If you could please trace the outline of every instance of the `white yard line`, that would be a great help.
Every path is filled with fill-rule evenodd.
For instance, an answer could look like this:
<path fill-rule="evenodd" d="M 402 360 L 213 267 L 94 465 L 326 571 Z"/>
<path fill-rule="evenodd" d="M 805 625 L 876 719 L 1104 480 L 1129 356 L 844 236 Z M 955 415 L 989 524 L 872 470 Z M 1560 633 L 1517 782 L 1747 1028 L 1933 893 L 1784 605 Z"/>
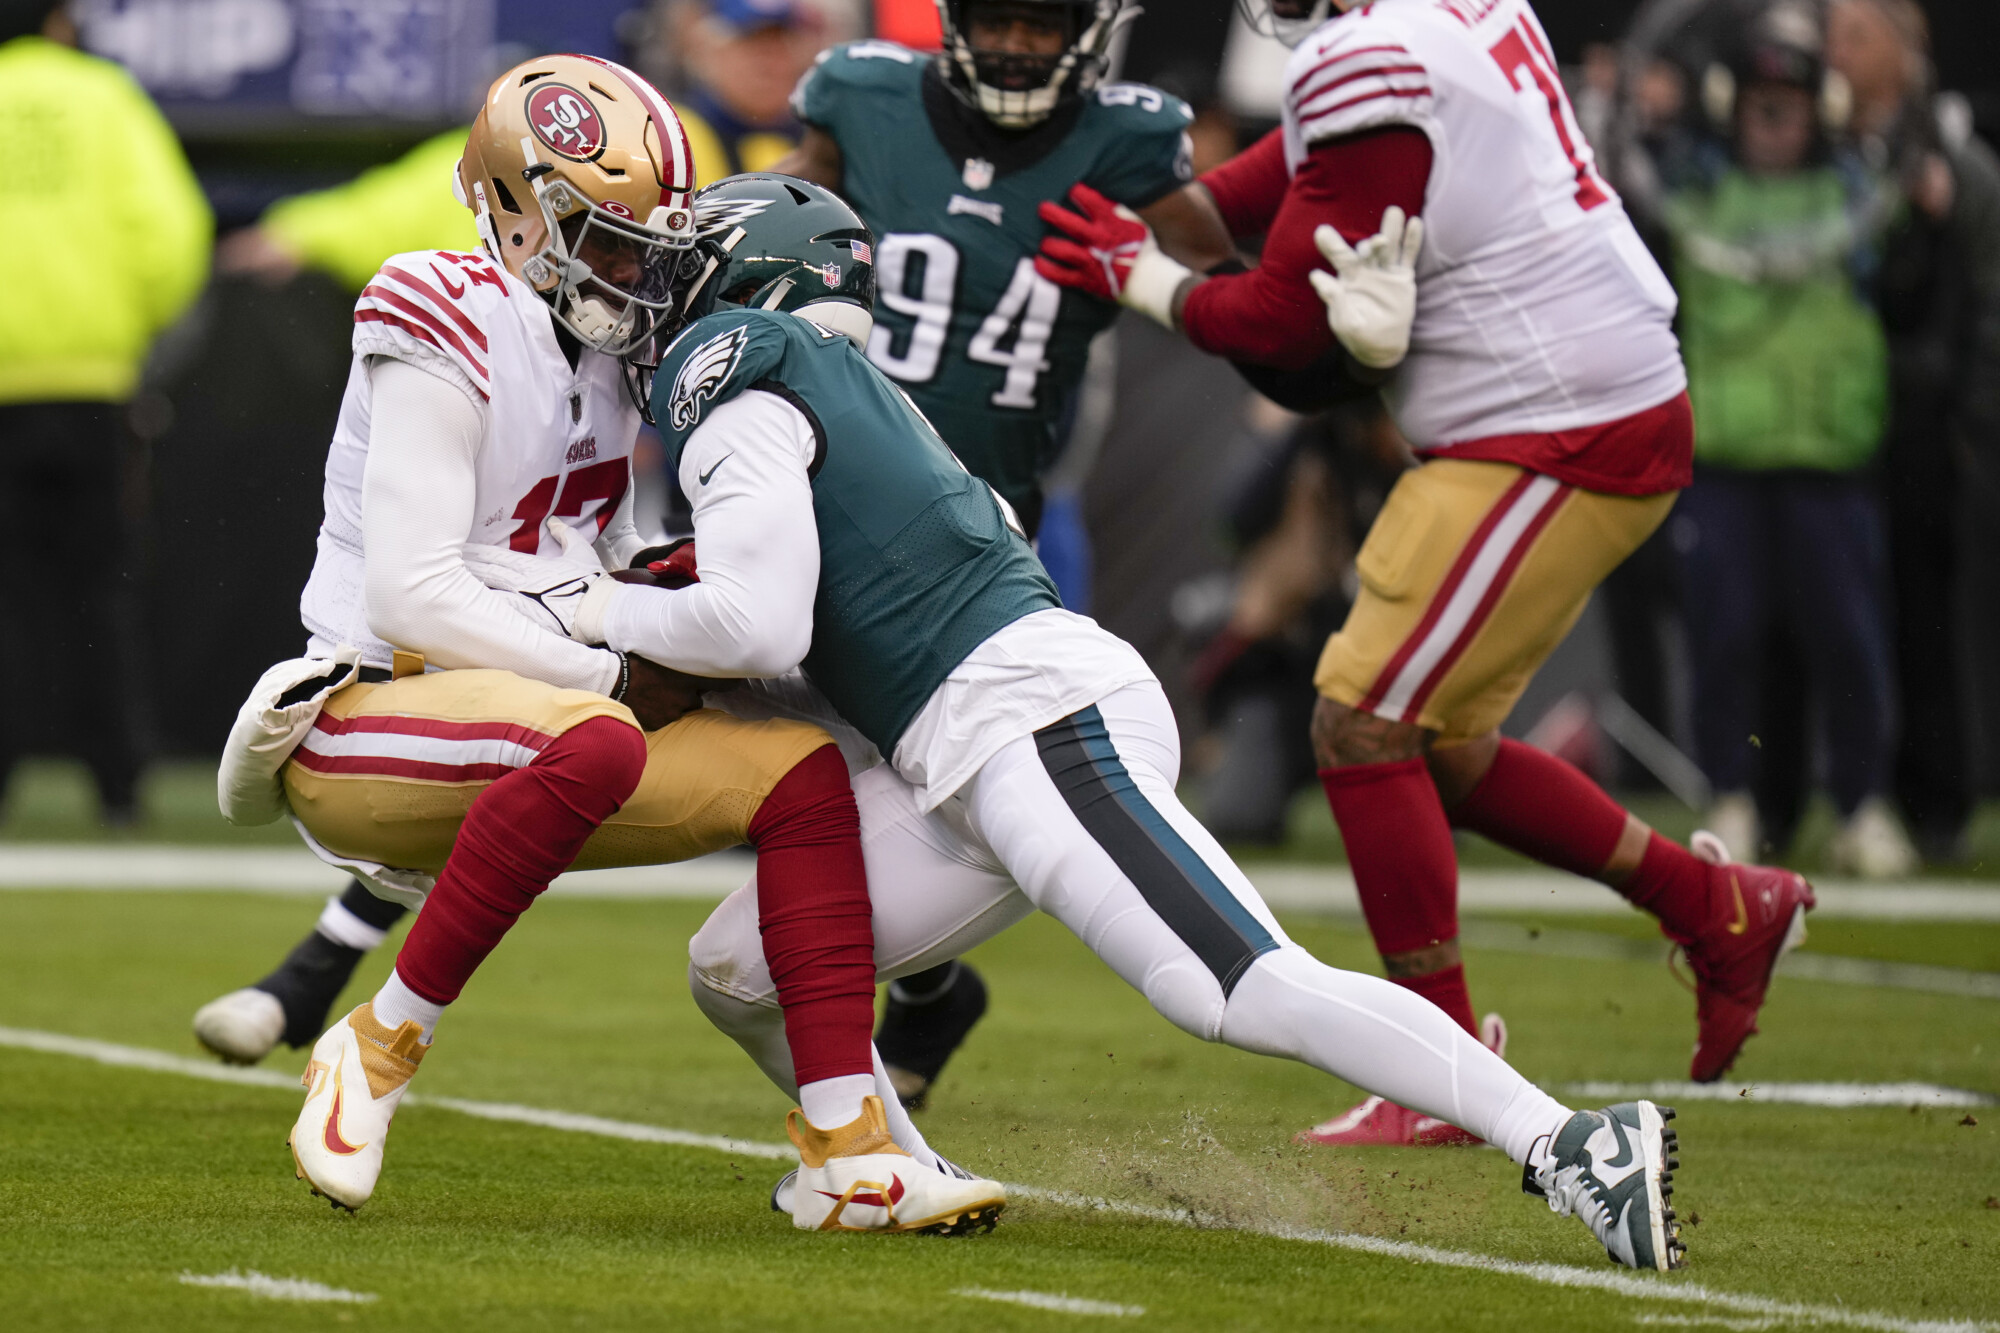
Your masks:
<path fill-rule="evenodd" d="M 0 843 L 0 889 L 207 890 L 300 894 L 337 892 L 347 878 L 302 847 L 246 847 L 157 844 L 56 844 Z M 2000 886 L 1974 881 L 1923 880 L 1892 884 L 1837 881 L 1816 882 L 1820 905 L 1814 919 L 2000 922 Z M 1461 875 L 1461 909 L 1471 914 L 1598 915 L 1623 911 L 1622 901 L 1605 888 L 1559 873 L 1466 871 Z M 577 872 L 558 878 L 554 890 L 575 896 L 718 899 L 743 883 L 753 862 L 746 852 L 726 852 L 671 866 Z M 1345 915 L 1360 914 L 1352 877 L 1345 867 L 1252 862 L 1244 868 L 1271 906 L 1280 910 Z"/>
<path fill-rule="evenodd" d="M 1833 1108 L 1874 1107 L 1904 1107 L 1963 1108 L 1995 1105 L 2000 1099 L 1984 1093 L 1919 1082 L 1870 1084 L 1811 1082 L 1750 1084 L 1727 1082 L 1700 1084 L 1683 1081 L 1660 1081 L 1641 1083 L 1590 1081 L 1565 1084 L 1564 1091 L 1590 1102 L 1611 1102 L 1643 1098 L 1669 1105 L 1693 1101 L 1750 1104 L 1783 1104 Z"/>
<path fill-rule="evenodd" d="M 378 1300 L 377 1294 L 349 1291 L 298 1278 L 275 1278 L 252 1270 L 241 1273 L 233 1269 L 223 1273 L 200 1275 L 184 1272 L 178 1276 L 183 1285 L 241 1290 L 255 1296 L 280 1300 L 361 1304 Z"/>
<path fill-rule="evenodd" d="M 1700 1306 L 1748 1317 L 1871 1330 L 1877 1333 L 2000 1333 L 2000 1324 L 1976 1321 L 1913 1320 L 1886 1313 L 1805 1304 L 1713 1290 L 1697 1284 L 1606 1269 L 1518 1261 L 1362 1235 L 1272 1224 L 1253 1224 L 1187 1210 L 1147 1206 L 1031 1186 L 1007 1184 L 1011 1195 L 1064 1207 L 1202 1229 L 1229 1230 L 1444 1267 L 1484 1271 L 1559 1287 L 1602 1291 L 1627 1298 Z M 486 1118 L 635 1141 L 712 1149 L 735 1155 L 787 1160 L 795 1156 L 793 1148 L 544 1109 L 447 1098 L 427 1098 L 428 1105 Z M 50 1032 L 0 1027 L 0 1046 L 89 1059 L 98 1063 L 244 1085 L 297 1088 L 296 1079 L 276 1071 L 234 1068 L 145 1048 L 137 1048 Z"/>
<path fill-rule="evenodd" d="M 971 1287 L 954 1289 L 952 1295 L 1024 1306 L 1049 1311 L 1079 1315 L 1136 1317 L 1145 1314 L 1145 1307 L 1070 1297 L 1066 1295 L 1021 1290 L 1005 1291 Z"/>

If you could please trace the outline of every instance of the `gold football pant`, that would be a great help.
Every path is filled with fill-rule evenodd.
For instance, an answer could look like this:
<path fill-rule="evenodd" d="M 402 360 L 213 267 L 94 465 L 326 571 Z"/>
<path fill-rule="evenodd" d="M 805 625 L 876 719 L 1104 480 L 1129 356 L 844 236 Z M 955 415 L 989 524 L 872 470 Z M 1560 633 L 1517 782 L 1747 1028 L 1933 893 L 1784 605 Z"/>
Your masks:
<path fill-rule="evenodd" d="M 1462 743 L 1491 732 L 1505 719 L 1537 669 L 1573 626 L 1596 586 L 1654 531 L 1672 507 L 1675 492 L 1634 498 L 1582 490 L 1507 463 L 1439 458 L 1402 474 L 1355 561 L 1362 588 L 1342 629 L 1327 641 L 1314 680 L 1324 696 L 1388 721 L 1413 721 L 1436 734 L 1440 746 Z"/>
<path fill-rule="evenodd" d="M 608 716 L 638 726 L 628 708 L 602 695 L 552 686 L 498 670 L 450 670 L 351 686 L 330 697 L 316 724 L 282 771 L 291 808 L 315 839 L 337 854 L 402 869 L 439 873 L 473 800 L 492 782 L 531 761 L 549 741 L 588 719 Z M 589 838 L 572 869 L 664 864 L 742 844 L 762 801 L 795 765 L 831 740 L 819 727 L 786 719 L 747 722 L 714 710 L 699 710 L 647 735 L 647 763 L 633 796 Z"/>

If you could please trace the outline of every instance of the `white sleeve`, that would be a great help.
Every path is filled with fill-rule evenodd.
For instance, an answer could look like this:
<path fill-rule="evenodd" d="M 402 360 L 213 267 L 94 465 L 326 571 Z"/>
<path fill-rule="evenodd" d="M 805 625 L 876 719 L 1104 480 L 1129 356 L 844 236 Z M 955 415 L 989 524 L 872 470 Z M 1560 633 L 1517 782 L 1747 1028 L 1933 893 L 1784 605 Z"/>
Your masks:
<path fill-rule="evenodd" d="M 649 544 L 636 528 L 635 507 L 637 489 L 635 476 L 628 483 L 619 505 L 593 544 L 606 569 L 616 570 L 628 568 L 632 557 Z M 633 457 L 636 467 L 636 451 Z"/>
<path fill-rule="evenodd" d="M 1427 126 L 1432 116 L 1434 93 L 1430 74 L 1422 62 L 1387 24 L 1367 21 L 1370 15 L 1345 15 L 1325 25 L 1295 51 L 1287 66 L 1284 106 L 1302 149 L 1321 141 L 1392 125 Z"/>
<path fill-rule="evenodd" d="M 370 631 L 388 643 L 423 654 L 430 663 L 443 668 L 499 668 L 561 687 L 610 693 L 621 667 L 614 653 L 572 642 L 516 613 L 466 569 L 461 553 L 476 507 L 476 458 L 484 432 L 484 412 L 447 380 L 400 360 L 371 358 L 368 370 L 371 392 L 370 440 L 363 480 L 362 512 L 366 614 Z"/>
<path fill-rule="evenodd" d="M 810 647 L 820 554 L 809 476 L 819 447 L 811 421 L 778 395 L 752 390 L 710 410 L 683 450 L 679 481 L 691 500 L 700 582 L 677 592 L 620 583 L 605 610 L 604 629 L 609 645 L 699 676 L 764 678 L 783 675 L 797 666 Z"/>

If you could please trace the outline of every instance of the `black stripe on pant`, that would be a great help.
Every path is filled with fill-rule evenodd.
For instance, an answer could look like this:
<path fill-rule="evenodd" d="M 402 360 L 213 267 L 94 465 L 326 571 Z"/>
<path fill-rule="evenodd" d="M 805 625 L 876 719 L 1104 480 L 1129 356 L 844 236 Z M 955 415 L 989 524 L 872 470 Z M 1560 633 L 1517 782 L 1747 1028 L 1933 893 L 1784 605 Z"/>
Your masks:
<path fill-rule="evenodd" d="M 1140 791 L 1116 752 L 1100 712 L 1093 705 L 1034 733 L 1044 767 L 1079 822 L 1135 886 L 1149 906 L 1213 973 L 1227 997 L 1251 962 L 1280 946 L 1270 933 L 1228 889 L 1214 871 Z"/>

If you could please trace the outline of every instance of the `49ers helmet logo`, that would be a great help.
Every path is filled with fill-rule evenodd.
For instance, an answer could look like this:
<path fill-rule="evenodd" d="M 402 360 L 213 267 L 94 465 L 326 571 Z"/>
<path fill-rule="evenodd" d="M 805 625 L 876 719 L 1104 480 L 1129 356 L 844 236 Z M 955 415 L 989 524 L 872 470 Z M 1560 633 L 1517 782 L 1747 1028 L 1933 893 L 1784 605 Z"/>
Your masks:
<path fill-rule="evenodd" d="M 589 99 L 570 87 L 559 84 L 545 84 L 529 96 L 526 109 L 529 122 L 536 136 L 555 153 L 575 161 L 592 161 L 604 150 L 606 139 L 603 123 Z"/>

